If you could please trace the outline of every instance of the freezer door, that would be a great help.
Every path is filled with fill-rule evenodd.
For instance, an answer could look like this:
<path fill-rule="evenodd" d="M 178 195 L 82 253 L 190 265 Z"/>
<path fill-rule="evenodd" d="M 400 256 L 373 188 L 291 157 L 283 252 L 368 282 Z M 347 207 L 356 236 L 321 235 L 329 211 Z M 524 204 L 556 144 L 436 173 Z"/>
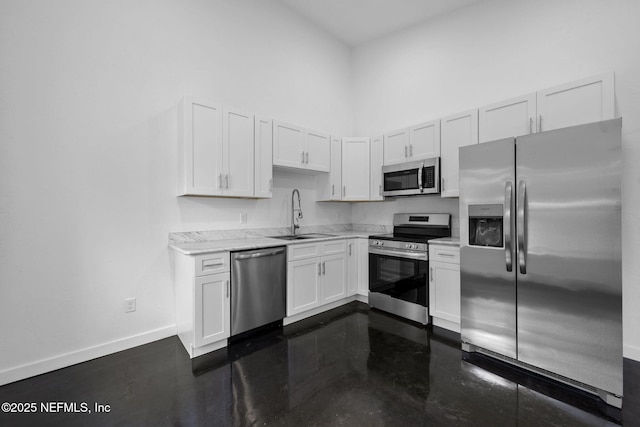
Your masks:
<path fill-rule="evenodd" d="M 516 334 L 516 289 L 514 259 L 515 252 L 514 219 L 515 148 L 514 138 L 460 148 L 460 205 L 461 285 L 461 341 L 516 359 L 517 355 Z"/>
<path fill-rule="evenodd" d="M 518 252 L 517 267 L 518 295 L 518 357 L 520 361 L 581 382 L 616 395 L 622 395 L 622 321 L 621 218 L 621 118 L 522 137 L 516 140 L 517 202 Z"/>

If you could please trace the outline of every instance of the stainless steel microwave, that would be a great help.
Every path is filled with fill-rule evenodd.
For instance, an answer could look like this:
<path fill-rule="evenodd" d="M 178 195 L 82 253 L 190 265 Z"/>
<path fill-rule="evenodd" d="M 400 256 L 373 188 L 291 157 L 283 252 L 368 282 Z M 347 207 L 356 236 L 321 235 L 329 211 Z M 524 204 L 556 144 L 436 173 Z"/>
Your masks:
<path fill-rule="evenodd" d="M 385 166 L 382 167 L 382 195 L 387 197 L 438 194 L 440 193 L 440 157 L 435 157 L 426 159 L 398 164 Z"/>

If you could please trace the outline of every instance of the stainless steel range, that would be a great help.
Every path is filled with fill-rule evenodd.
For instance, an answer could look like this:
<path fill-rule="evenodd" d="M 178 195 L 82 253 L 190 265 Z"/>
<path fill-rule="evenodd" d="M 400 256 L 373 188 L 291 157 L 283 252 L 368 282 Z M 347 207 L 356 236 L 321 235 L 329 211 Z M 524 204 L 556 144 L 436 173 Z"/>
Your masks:
<path fill-rule="evenodd" d="M 435 238 L 451 236 L 451 221 L 450 214 L 402 213 L 394 215 L 393 234 L 369 236 L 369 306 L 427 325 L 429 323 L 428 300 L 428 241 Z"/>

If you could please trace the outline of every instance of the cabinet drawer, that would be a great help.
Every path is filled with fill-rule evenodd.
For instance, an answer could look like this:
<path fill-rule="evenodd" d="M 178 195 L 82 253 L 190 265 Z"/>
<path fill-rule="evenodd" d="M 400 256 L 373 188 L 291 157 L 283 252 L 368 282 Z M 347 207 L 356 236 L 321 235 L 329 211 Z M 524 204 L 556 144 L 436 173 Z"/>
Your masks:
<path fill-rule="evenodd" d="M 455 248 L 443 246 L 431 246 L 429 252 L 429 258 L 431 262 L 443 262 L 447 263 L 460 264 L 460 252 L 458 248 Z"/>
<path fill-rule="evenodd" d="M 230 271 L 230 252 L 221 252 L 217 253 L 200 255 L 195 256 L 195 277 L 211 274 L 226 272 Z"/>
<path fill-rule="evenodd" d="M 335 241 L 329 241 L 322 244 L 321 251 L 321 255 L 330 255 L 344 253 L 346 252 L 346 240 L 337 240 Z"/>
<path fill-rule="evenodd" d="M 294 261 L 298 260 L 311 258 L 320 256 L 321 252 L 321 248 L 322 244 L 314 243 L 309 244 L 293 244 L 288 246 L 287 251 L 287 256 L 288 261 Z"/>

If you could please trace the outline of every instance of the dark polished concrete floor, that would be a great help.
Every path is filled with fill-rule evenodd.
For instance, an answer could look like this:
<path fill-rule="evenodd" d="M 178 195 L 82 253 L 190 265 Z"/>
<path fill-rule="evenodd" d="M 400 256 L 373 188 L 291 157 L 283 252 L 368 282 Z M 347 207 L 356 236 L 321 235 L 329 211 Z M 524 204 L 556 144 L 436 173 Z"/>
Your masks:
<path fill-rule="evenodd" d="M 640 363 L 625 360 L 625 398 L 623 411 L 608 411 L 591 398 L 515 372 L 481 358 L 470 363 L 463 360 L 458 343 L 436 330 L 426 329 L 373 310 L 360 303 L 353 303 L 310 319 L 233 343 L 229 348 L 191 361 L 176 336 L 36 377 L 0 387 L 0 402 L 35 402 L 39 412 L 32 414 L 0 414 L 0 426 L 41 425 L 171 425 L 180 426 L 203 425 L 237 426 L 254 425 L 322 426 L 328 425 L 367 426 L 578 426 L 637 425 L 640 421 Z M 75 402 L 81 411 L 83 401 L 93 413 L 41 413 L 41 402 Z M 110 413 L 94 413 L 94 403 L 110 405 Z"/>

